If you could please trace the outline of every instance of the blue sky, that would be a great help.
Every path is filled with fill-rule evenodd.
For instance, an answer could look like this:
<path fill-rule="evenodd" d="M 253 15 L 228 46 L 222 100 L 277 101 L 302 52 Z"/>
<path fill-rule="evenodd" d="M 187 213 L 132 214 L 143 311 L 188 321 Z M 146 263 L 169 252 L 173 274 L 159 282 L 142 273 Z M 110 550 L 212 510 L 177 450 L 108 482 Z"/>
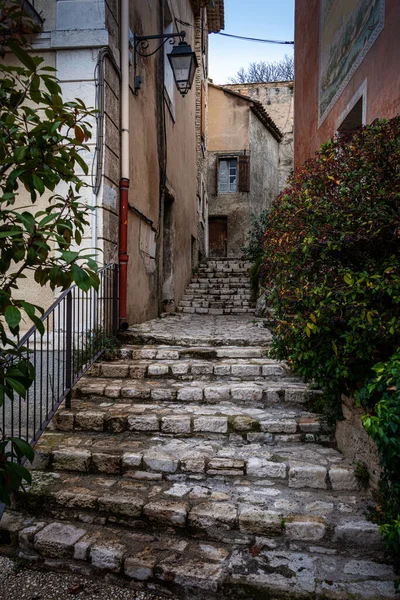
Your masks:
<path fill-rule="evenodd" d="M 294 40 L 294 0 L 225 0 L 225 27 L 224 32 L 243 36 L 283 40 Z M 246 68 L 250 62 L 259 61 L 277 61 L 286 54 L 293 54 L 292 46 L 269 44 L 264 44 L 228 38 L 211 33 L 210 37 L 209 62 L 209 77 L 217 84 L 228 83 L 228 77 L 233 76 L 242 66 Z"/>

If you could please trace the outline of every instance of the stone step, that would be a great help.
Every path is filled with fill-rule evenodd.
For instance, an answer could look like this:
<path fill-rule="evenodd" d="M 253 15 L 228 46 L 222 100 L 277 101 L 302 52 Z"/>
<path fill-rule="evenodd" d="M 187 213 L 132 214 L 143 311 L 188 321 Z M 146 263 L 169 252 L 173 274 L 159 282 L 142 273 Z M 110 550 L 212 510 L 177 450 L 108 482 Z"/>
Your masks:
<path fill-rule="evenodd" d="M 239 308 L 242 306 L 247 306 L 252 305 L 254 308 L 254 303 L 251 302 L 250 297 L 234 297 L 230 299 L 222 296 L 217 296 L 211 297 L 206 295 L 192 296 L 186 295 L 182 301 L 185 302 L 190 302 L 192 306 L 203 306 L 213 308 Z M 181 304 L 181 306 L 185 306 L 185 304 Z"/>
<path fill-rule="evenodd" d="M 200 265 L 199 269 L 199 273 L 214 272 L 225 272 L 244 273 L 248 273 L 248 272 L 252 265 L 251 262 L 247 261 L 238 262 L 234 261 L 220 262 L 222 261 L 211 261 L 206 264 Z"/>
<path fill-rule="evenodd" d="M 210 273 L 200 273 L 198 277 L 192 277 L 189 283 L 196 283 L 200 284 L 200 287 L 214 285 L 212 286 L 223 285 L 233 285 L 246 288 L 250 286 L 248 275 L 244 277 L 240 274 L 235 275 L 235 273 L 218 273 L 214 274 Z"/>
<path fill-rule="evenodd" d="M 69 570 L 74 573 L 94 578 L 98 581 L 112 577 L 114 583 L 131 583 L 137 587 L 146 584 L 156 594 L 171 593 L 187 600 L 199 599 L 210 600 L 269 598 L 290 598 L 296 600 L 307 598 L 379 598 L 383 600 L 393 599 L 396 576 L 392 566 L 379 563 L 379 556 L 371 559 L 358 559 L 354 557 L 351 546 L 347 552 L 329 551 L 311 542 L 305 549 L 279 549 L 276 538 L 260 537 L 245 544 L 211 542 L 200 539 L 185 539 L 173 534 L 164 535 L 150 531 L 126 531 L 114 524 L 108 527 L 76 521 L 60 521 L 32 518 L 9 512 L 0 524 L 1 535 L 7 542 L 8 554 L 45 569 Z"/>
<path fill-rule="evenodd" d="M 255 304 L 247 300 L 236 300 L 232 301 L 218 300 L 195 298 L 191 299 L 189 298 L 180 302 L 179 306 L 182 307 L 207 308 L 235 308 L 248 307 L 255 308 Z"/>
<path fill-rule="evenodd" d="M 196 346 L 215 347 L 270 346 L 272 339 L 272 334 L 266 327 L 264 319 L 258 319 L 248 314 L 226 315 L 221 316 L 210 314 L 206 320 L 202 314 L 190 314 L 190 317 L 184 314 L 171 314 L 162 319 L 157 319 L 129 327 L 126 331 L 119 336 L 123 343 L 127 344 L 142 345 L 154 344 L 192 347 Z M 190 318 L 190 323 L 186 320 Z"/>
<path fill-rule="evenodd" d="M 215 290 L 211 293 L 206 290 L 187 290 L 185 294 L 182 299 L 187 300 L 219 301 L 233 302 L 242 301 L 248 301 L 251 297 L 250 292 L 246 292 L 243 290 L 236 291 L 224 290 Z"/>
<path fill-rule="evenodd" d="M 219 296 L 223 295 L 228 297 L 230 296 L 234 299 L 244 297 L 250 297 L 251 291 L 248 287 L 234 286 L 202 286 L 198 284 L 191 284 L 197 287 L 189 287 L 185 290 L 185 294 L 189 296 Z"/>
<path fill-rule="evenodd" d="M 308 389 L 307 385 L 288 377 L 278 382 L 259 381 L 255 382 L 240 382 L 227 380 L 223 383 L 215 382 L 199 381 L 187 383 L 174 380 L 157 380 L 133 381 L 121 379 L 99 378 L 94 380 L 88 376 L 78 382 L 73 391 L 75 397 L 104 401 L 104 399 L 131 401 L 146 400 L 159 402 L 168 401 L 177 401 L 183 403 L 218 404 L 222 402 L 232 402 L 238 405 L 246 405 L 255 408 L 261 408 L 283 402 L 287 405 L 301 405 L 313 400 L 320 392 Z"/>
<path fill-rule="evenodd" d="M 208 541 L 245 544 L 252 544 L 260 536 L 272 537 L 282 552 L 292 542 L 301 551 L 311 543 L 329 551 L 347 552 L 349 547 L 354 549 L 353 557 L 375 556 L 385 548 L 376 525 L 369 522 L 364 515 L 369 499 L 360 495 L 358 505 L 352 492 L 317 489 L 291 488 L 269 479 L 259 479 L 253 482 L 239 478 L 195 478 L 185 481 L 168 481 L 133 478 L 127 472 L 124 477 L 102 473 L 95 475 L 67 472 L 48 472 L 34 471 L 29 494 L 19 493 L 15 499 L 18 510 L 39 510 L 41 519 L 73 519 L 86 524 L 119 525 L 126 530 L 158 531 L 185 535 L 186 541 L 201 536 Z"/>
<path fill-rule="evenodd" d="M 202 437 L 193 437 L 184 439 L 165 437 L 153 433 L 158 425 L 155 415 L 131 415 L 127 419 L 130 431 L 112 435 L 108 432 L 46 432 L 37 444 L 34 466 L 37 470 L 51 470 L 59 473 L 64 471 L 122 476 L 139 481 L 188 481 L 193 477 L 200 481 L 205 478 L 234 478 L 245 479 L 243 486 L 267 477 L 270 485 L 277 483 L 282 487 L 356 492 L 359 488 L 352 464 L 344 460 L 338 451 L 318 444 L 311 445 L 288 444 L 286 440 L 290 435 L 276 436 L 285 439 L 270 446 L 253 443 L 235 445 L 229 443 L 229 439 L 206 440 Z M 199 432 L 226 432 L 227 425 L 223 418 L 202 416 L 193 418 L 194 436 Z M 85 424 L 89 415 L 85 414 Z"/>
<path fill-rule="evenodd" d="M 234 291 L 238 293 L 244 292 L 248 293 L 251 288 L 250 284 L 248 280 L 242 283 L 237 282 L 231 282 L 227 280 L 224 280 L 220 282 L 214 279 L 211 279 L 210 283 L 208 283 L 201 281 L 190 283 L 186 290 L 206 291 L 211 293 L 228 292 L 232 292 Z"/>
<path fill-rule="evenodd" d="M 135 345 L 126 345 L 117 350 L 117 354 L 120 359 L 147 360 L 155 360 L 159 361 L 170 360 L 210 360 L 214 361 L 219 360 L 236 360 L 267 359 L 268 348 L 264 346 L 223 346 L 219 347 L 211 346 L 196 346 L 190 347 L 184 346 L 156 345 L 152 344 L 144 345 Z"/>
<path fill-rule="evenodd" d="M 86 375 L 93 377 L 144 379 L 149 378 L 165 378 L 189 381 L 200 379 L 224 379 L 228 377 L 234 380 L 250 381 L 251 380 L 275 379 L 291 375 L 286 363 L 280 363 L 272 359 L 255 359 L 198 360 L 185 360 L 181 359 L 173 360 L 131 360 L 127 359 L 108 362 L 99 362 L 92 366 Z"/>
<path fill-rule="evenodd" d="M 182 307 L 178 307 L 177 312 L 185 313 L 189 314 L 210 315 L 227 315 L 231 314 L 234 315 L 247 314 L 252 315 L 255 311 L 254 307 L 228 308 L 204 308 Z"/>
<path fill-rule="evenodd" d="M 284 442 L 331 442 L 331 431 L 320 416 L 295 407 L 289 410 L 278 407 L 267 409 L 243 408 L 227 402 L 215 406 L 181 405 L 175 403 L 149 404 L 127 404 L 108 402 L 99 403 L 73 399 L 71 409 L 66 410 L 62 405 L 51 424 L 56 430 L 68 432 L 72 431 L 109 432 L 113 434 L 130 431 L 139 435 L 158 435 L 165 438 L 189 438 L 193 437 L 215 440 L 228 440 L 235 445 L 250 443 L 266 444 L 271 445 Z"/>

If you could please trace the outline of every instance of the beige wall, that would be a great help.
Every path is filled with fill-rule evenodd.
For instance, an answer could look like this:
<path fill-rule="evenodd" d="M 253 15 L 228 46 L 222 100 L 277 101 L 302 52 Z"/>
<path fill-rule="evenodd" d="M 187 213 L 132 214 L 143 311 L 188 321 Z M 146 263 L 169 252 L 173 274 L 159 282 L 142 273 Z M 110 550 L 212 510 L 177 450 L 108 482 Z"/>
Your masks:
<path fill-rule="evenodd" d="M 202 178 L 198 176 L 199 147 L 196 132 L 196 86 L 183 99 L 174 86 L 171 103 L 164 102 L 163 55 L 162 50 L 153 56 L 139 59 L 138 73 L 144 81 L 138 95 L 134 94 L 134 69 L 130 70 L 130 177 L 129 202 L 132 207 L 128 219 L 128 322 L 133 323 L 155 317 L 163 306 L 164 299 L 172 309 L 177 305 L 191 276 L 192 262 L 198 248 L 198 206 L 197 191 Z M 65 100 L 80 97 L 90 106 L 95 106 L 96 90 L 94 72 L 100 49 L 107 48 L 119 65 L 120 28 L 118 0 L 62 0 L 33 0 L 33 4 L 45 19 L 44 31 L 34 39 L 34 53 L 43 52 L 58 70 Z M 97 244 L 103 251 L 98 257 L 100 263 L 118 261 L 120 156 L 120 79 L 108 55 L 104 61 L 105 75 L 104 152 L 101 183 L 96 202 Z M 140 35 L 164 33 L 158 0 L 146 1 L 130 2 L 130 30 Z M 200 6 L 188 0 L 167 0 L 172 17 L 190 23 L 199 22 Z M 47 306 L 53 301 L 53 294 L 48 290 L 39 290 L 38 303 Z M 93 137 L 86 158 L 91 170 L 97 131 L 93 118 Z M 194 49 L 196 28 L 183 27 L 187 34 L 186 40 Z M 92 247 L 93 222 L 83 238 L 83 247 Z M 94 204 L 92 190 L 89 186 L 82 192 L 86 202 Z M 207 56 L 198 75 L 205 80 Z"/>
<path fill-rule="evenodd" d="M 163 54 L 160 52 L 150 58 L 139 58 L 138 73 L 143 79 L 143 84 L 136 97 L 133 92 L 133 78 L 130 100 L 130 180 L 129 202 L 153 222 L 152 227 L 132 210 L 129 214 L 128 241 L 128 319 L 130 323 L 139 322 L 157 316 L 159 308 L 173 309 L 178 303 L 191 276 L 192 239 L 197 240 L 197 212 L 196 183 L 197 179 L 195 118 L 196 114 L 196 93 L 194 87 L 183 99 L 174 86 L 171 111 L 169 102 L 164 101 L 166 137 L 166 190 L 160 192 L 160 174 L 164 161 L 164 133 L 162 66 Z M 149 35 L 162 32 L 159 12 L 146 3 L 132 3 L 131 8 L 131 30 L 141 35 Z M 171 0 L 170 9 L 172 16 L 184 21 L 194 23 L 194 17 L 189 0 Z M 145 242 L 152 236 L 157 242 L 156 256 L 148 254 L 149 245 Z M 186 41 L 194 47 L 193 29 L 186 27 Z M 170 264 L 170 269 L 162 268 Z"/>
<path fill-rule="evenodd" d="M 249 103 L 243 101 L 239 98 L 225 93 L 222 90 L 210 85 L 209 90 L 209 124 L 208 147 L 208 151 L 235 151 L 249 149 L 250 140 L 249 137 Z"/>
<path fill-rule="evenodd" d="M 270 82 L 266 83 L 234 84 L 223 87 L 240 92 L 248 97 L 259 101 L 282 133 L 283 137 L 280 146 L 279 181 L 279 190 L 283 189 L 289 176 L 293 169 L 293 158 L 294 144 L 293 140 L 294 124 L 294 89 L 293 82 Z"/>
<path fill-rule="evenodd" d="M 270 205 L 279 192 L 279 170 L 280 144 L 251 109 L 252 103 L 215 86 L 209 85 L 209 163 L 208 176 L 209 216 L 227 216 L 227 256 L 241 256 L 250 224 L 251 213 L 258 215 Z M 247 154 L 250 158 L 250 192 L 236 192 L 218 193 L 217 184 L 218 159 L 230 154 L 236 156 Z"/>

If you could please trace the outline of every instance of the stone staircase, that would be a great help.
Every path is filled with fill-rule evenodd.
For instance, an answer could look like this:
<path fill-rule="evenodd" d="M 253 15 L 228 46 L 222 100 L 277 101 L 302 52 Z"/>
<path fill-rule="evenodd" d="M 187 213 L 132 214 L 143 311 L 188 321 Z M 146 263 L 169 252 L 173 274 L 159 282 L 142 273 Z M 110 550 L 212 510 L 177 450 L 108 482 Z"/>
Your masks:
<path fill-rule="evenodd" d="M 254 313 L 255 304 L 251 300 L 251 292 L 248 273 L 251 264 L 247 261 L 230 258 L 210 260 L 207 264 L 200 264 L 198 272 L 194 275 L 178 308 L 178 312 L 188 313 L 218 315 Z"/>
<path fill-rule="evenodd" d="M 0 524 L 1 549 L 6 553 L 13 553 L 41 568 L 70 570 L 78 574 L 100 576 L 134 588 L 188 599 L 347 599 L 394 599 L 394 568 L 385 561 L 377 526 L 366 519 L 373 502 L 368 492 L 360 490 L 353 466 L 335 449 L 333 434 L 322 418 L 310 410 L 318 394 L 292 375 L 286 364 L 268 358 L 269 331 L 245 314 L 190 314 L 173 315 L 129 328 L 117 360 L 98 362 L 75 389 L 71 411 L 61 407 L 37 445 L 32 485 L 28 494 L 20 494 L 13 509 L 6 512 Z M 228 279 L 244 278 L 243 263 L 237 263 L 240 276 L 231 271 Z M 219 261 L 212 261 L 213 272 L 220 272 Z"/>

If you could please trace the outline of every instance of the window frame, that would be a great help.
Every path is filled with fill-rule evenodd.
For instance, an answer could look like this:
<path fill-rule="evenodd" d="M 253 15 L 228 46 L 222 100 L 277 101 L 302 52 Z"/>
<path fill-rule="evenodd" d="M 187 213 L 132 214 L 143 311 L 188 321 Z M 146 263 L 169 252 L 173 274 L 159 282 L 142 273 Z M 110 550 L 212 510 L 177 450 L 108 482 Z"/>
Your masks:
<path fill-rule="evenodd" d="M 239 156 L 222 156 L 217 158 L 217 194 L 226 194 L 237 193 L 239 190 Z M 226 189 L 221 189 L 221 163 L 227 163 L 227 167 L 226 172 L 227 173 L 226 182 L 223 183 L 224 187 L 226 184 Z M 232 163 L 235 162 L 235 174 L 232 176 L 231 173 Z M 235 186 L 233 190 L 232 188 L 231 176 L 234 177 L 234 182 Z"/>

